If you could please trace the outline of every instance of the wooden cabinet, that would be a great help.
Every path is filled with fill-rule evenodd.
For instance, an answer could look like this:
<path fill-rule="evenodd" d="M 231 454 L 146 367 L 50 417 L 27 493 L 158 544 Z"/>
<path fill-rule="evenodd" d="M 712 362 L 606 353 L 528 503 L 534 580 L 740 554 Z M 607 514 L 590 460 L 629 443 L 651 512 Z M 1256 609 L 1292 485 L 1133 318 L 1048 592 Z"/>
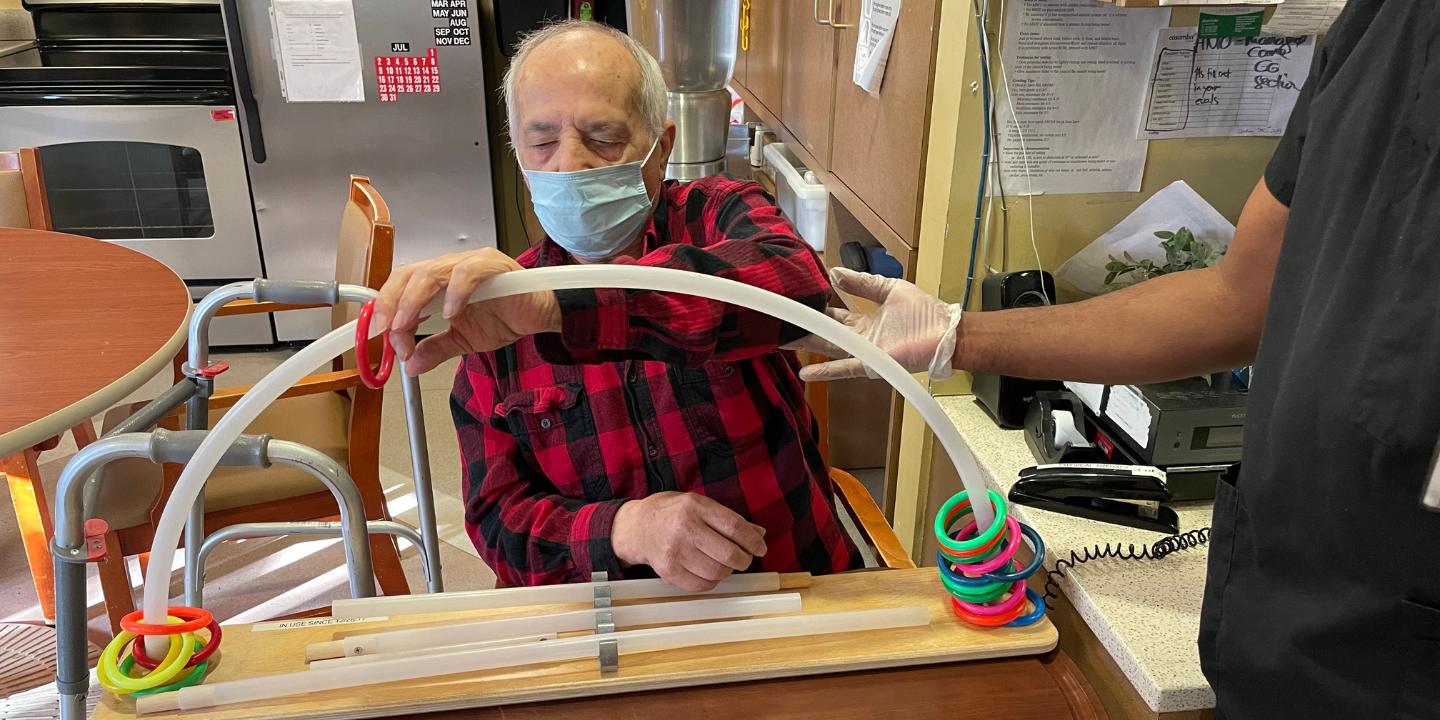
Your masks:
<path fill-rule="evenodd" d="M 907 0 L 903 3 L 878 99 L 851 81 L 861 6 L 860 0 L 849 0 L 836 4 L 837 21 L 853 26 L 838 31 L 837 79 L 833 86 L 834 139 L 829 169 L 910 247 L 918 245 L 920 197 L 924 179 L 924 167 L 939 0 Z"/>
<path fill-rule="evenodd" d="M 786 24 L 782 101 L 779 108 L 775 108 L 786 127 L 820 165 L 815 171 L 829 168 L 831 153 L 831 130 L 834 89 L 836 79 L 835 48 L 837 31 L 817 21 L 816 14 L 825 12 L 817 0 L 783 0 L 786 10 Z"/>
<path fill-rule="evenodd" d="M 755 115 L 768 124 L 826 184 L 835 200 L 846 206 L 874 238 L 909 270 L 919 241 L 920 207 L 924 182 L 936 48 L 942 0 L 905 0 L 898 20 L 879 97 L 870 95 L 851 81 L 863 0 L 750 0 L 749 48 L 738 59 L 734 85 Z M 831 25 L 817 22 L 817 14 Z"/>
<path fill-rule="evenodd" d="M 747 62 L 750 37 L 750 27 L 749 27 L 751 11 L 750 3 L 742 0 L 742 18 L 740 31 L 737 37 L 736 59 L 733 74 L 732 84 L 744 87 L 747 83 Z"/>
<path fill-rule="evenodd" d="M 772 109 L 780 109 L 783 99 L 783 73 L 786 51 L 786 6 L 789 0 L 751 0 L 750 48 L 747 54 L 746 87 L 751 91 L 759 102 Z"/>

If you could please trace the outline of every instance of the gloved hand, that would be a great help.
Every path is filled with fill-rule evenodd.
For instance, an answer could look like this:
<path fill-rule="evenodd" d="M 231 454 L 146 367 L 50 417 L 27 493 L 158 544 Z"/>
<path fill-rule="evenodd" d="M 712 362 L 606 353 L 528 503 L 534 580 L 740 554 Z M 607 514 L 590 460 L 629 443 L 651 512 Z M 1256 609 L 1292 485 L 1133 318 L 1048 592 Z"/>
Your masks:
<path fill-rule="evenodd" d="M 848 294 L 880 304 L 876 311 L 865 314 L 827 307 L 827 313 L 876 345 L 912 373 L 928 371 L 931 380 L 944 380 L 953 374 L 952 360 L 962 308 L 957 304 L 947 304 L 908 282 L 836 267 L 831 272 L 832 284 Z M 789 345 L 788 349 L 803 350 L 834 358 L 829 362 L 806 366 L 799 373 L 803 381 L 824 381 L 863 377 L 878 378 L 872 370 L 832 344 L 812 335 Z"/>

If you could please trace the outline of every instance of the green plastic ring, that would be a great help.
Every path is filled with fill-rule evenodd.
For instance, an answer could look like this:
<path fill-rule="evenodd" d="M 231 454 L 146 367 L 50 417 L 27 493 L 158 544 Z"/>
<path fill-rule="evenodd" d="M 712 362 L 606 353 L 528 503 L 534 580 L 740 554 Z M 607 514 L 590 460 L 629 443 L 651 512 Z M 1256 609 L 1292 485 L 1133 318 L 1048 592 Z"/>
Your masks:
<path fill-rule="evenodd" d="M 988 528 L 976 537 L 962 541 L 957 541 L 949 537 L 946 520 L 954 508 L 968 498 L 967 492 L 963 491 L 949 499 L 940 509 L 936 516 L 934 529 L 937 542 L 948 549 L 962 551 L 969 551 L 982 546 L 994 539 L 1005 527 L 1005 519 L 1008 515 L 1008 509 L 1004 496 L 994 490 L 986 491 L 996 512 L 994 520 Z"/>
<path fill-rule="evenodd" d="M 193 667 L 188 674 L 169 684 L 154 688 L 127 693 L 133 697 L 140 697 L 167 692 L 174 691 L 197 684 L 204 676 L 208 668 L 208 659 Z M 128 675 L 135 662 L 132 656 L 127 655 L 118 668 L 122 674 Z M 195 644 L 196 653 L 205 645 L 197 640 Z"/>

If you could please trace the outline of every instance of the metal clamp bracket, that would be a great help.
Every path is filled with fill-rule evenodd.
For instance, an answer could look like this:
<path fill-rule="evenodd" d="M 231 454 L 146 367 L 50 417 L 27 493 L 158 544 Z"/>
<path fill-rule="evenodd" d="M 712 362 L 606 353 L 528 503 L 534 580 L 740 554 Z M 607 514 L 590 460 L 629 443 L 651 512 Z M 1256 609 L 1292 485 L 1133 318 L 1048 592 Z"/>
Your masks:
<path fill-rule="evenodd" d="M 611 607 L 612 603 L 611 589 L 609 585 L 601 585 L 601 583 L 608 583 L 608 573 L 603 571 L 592 572 L 591 582 L 596 584 L 594 591 L 594 608 L 606 608 Z"/>
<path fill-rule="evenodd" d="M 595 614 L 595 635 L 613 634 L 616 629 L 611 611 L 598 611 L 604 608 L 610 608 L 612 604 L 611 587 L 599 583 L 608 583 L 608 573 L 602 571 L 592 573 L 591 582 L 598 584 L 594 589 L 594 606 L 597 610 Z M 605 674 L 618 673 L 618 641 L 614 639 L 603 639 L 598 644 L 598 658 L 600 673 Z"/>

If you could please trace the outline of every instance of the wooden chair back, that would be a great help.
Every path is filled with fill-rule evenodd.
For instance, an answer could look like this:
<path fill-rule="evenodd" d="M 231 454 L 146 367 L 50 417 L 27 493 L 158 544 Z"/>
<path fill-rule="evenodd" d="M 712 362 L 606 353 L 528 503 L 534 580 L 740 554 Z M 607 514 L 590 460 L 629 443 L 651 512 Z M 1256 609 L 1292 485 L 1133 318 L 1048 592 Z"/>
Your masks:
<path fill-rule="evenodd" d="M 53 230 L 38 150 L 34 148 L 23 148 L 17 151 L 0 152 L 0 227 Z"/>
<path fill-rule="evenodd" d="M 393 248 L 394 228 L 387 205 L 375 190 L 366 176 L 352 175 L 349 196 L 342 218 L 336 257 L 335 281 L 339 283 L 361 285 L 378 290 L 388 278 L 393 262 Z M 358 305 L 346 303 L 332 309 L 332 327 L 337 327 L 354 319 L 358 313 Z"/>
<path fill-rule="evenodd" d="M 916 565 L 905 551 L 893 529 L 867 489 L 855 478 L 843 470 L 831 467 L 829 471 L 834 492 L 854 520 L 857 528 L 874 549 L 879 562 L 884 568 L 912 568 Z M 817 444 L 823 459 L 829 464 L 829 430 L 830 424 L 828 382 L 809 382 L 805 388 L 806 401 L 815 417 L 818 430 Z M 823 356 L 802 353 L 802 361 L 808 364 L 826 361 Z"/>

